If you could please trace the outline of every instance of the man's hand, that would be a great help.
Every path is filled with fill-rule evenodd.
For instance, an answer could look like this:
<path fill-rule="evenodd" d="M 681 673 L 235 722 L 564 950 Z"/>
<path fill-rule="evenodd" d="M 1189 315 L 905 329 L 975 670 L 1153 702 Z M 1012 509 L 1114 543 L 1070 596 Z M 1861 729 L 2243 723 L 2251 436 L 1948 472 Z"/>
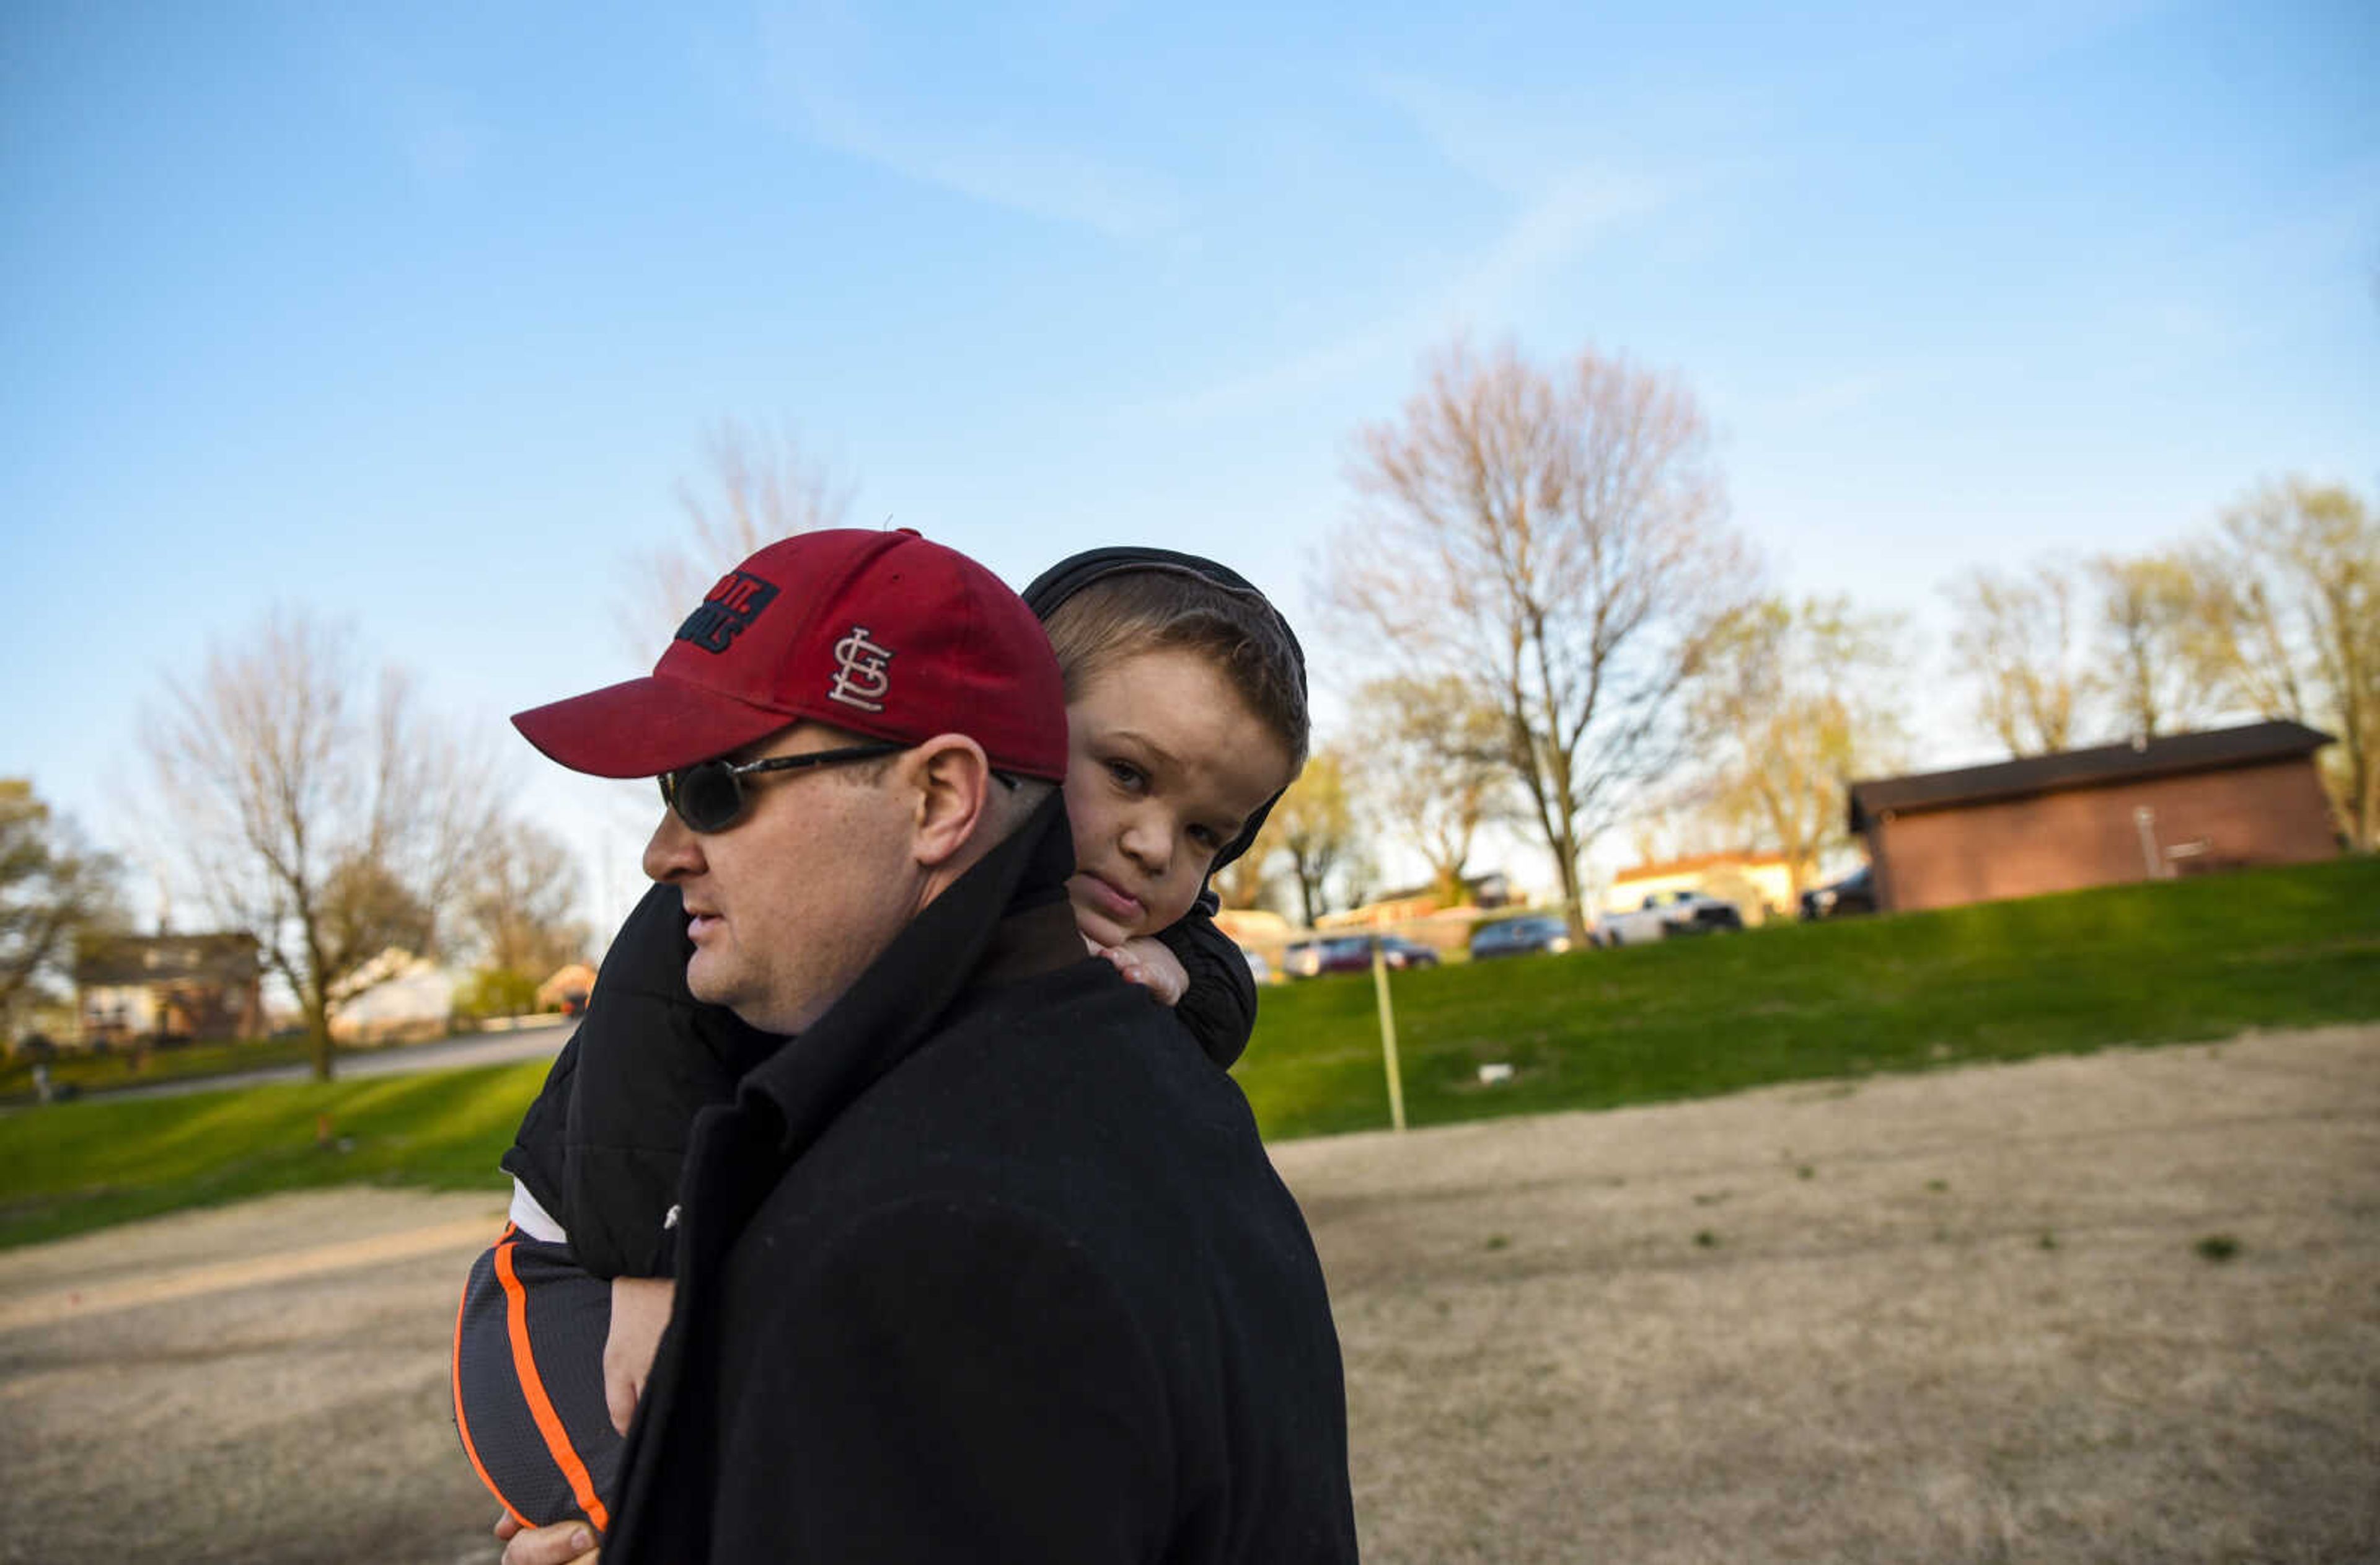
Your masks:
<path fill-rule="evenodd" d="M 1108 960 L 1127 981 L 1146 988 L 1159 1002 L 1169 1007 L 1177 1005 L 1189 985 L 1186 971 L 1172 951 L 1153 937 L 1135 937 L 1116 947 L 1091 947 L 1096 952 Z"/>
<path fill-rule="evenodd" d="M 598 1551 L 593 1529 L 584 1522 L 569 1521 L 534 1529 L 524 1529 L 508 1514 L 499 1518 L 493 1530 L 499 1540 L 509 1540 L 502 1559 L 504 1565 L 597 1565 Z"/>
<path fill-rule="evenodd" d="M 661 1337 L 671 1315 L 674 1286 L 671 1278 L 618 1278 L 613 1280 L 611 1322 L 602 1357 L 608 1415 L 617 1430 L 625 1435 L 649 1377 Z"/>

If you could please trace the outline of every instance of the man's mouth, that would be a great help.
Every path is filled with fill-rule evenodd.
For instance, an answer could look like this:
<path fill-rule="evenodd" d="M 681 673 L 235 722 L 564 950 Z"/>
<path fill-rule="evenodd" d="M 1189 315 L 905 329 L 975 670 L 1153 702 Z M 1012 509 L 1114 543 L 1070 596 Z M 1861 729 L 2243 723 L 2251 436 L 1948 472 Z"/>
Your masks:
<path fill-rule="evenodd" d="M 686 911 L 687 919 L 687 934 L 689 939 L 699 943 L 705 934 L 722 925 L 724 918 L 713 912 L 687 907 Z"/>

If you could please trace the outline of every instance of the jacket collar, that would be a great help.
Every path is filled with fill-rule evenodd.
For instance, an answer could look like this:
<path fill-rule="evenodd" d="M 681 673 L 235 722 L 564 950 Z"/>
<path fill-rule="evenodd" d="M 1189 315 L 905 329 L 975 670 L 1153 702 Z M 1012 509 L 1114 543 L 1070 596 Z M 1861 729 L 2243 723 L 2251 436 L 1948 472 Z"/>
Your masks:
<path fill-rule="evenodd" d="M 811 1028 L 786 1042 L 745 1076 L 735 1102 L 740 1117 L 774 1121 L 780 1151 L 797 1157 L 850 1103 L 932 1037 L 936 1024 L 968 989 L 1021 980 L 1087 958 L 1063 887 L 1073 869 L 1071 837 L 1061 796 L 1054 789 L 1026 821 L 926 907 Z"/>

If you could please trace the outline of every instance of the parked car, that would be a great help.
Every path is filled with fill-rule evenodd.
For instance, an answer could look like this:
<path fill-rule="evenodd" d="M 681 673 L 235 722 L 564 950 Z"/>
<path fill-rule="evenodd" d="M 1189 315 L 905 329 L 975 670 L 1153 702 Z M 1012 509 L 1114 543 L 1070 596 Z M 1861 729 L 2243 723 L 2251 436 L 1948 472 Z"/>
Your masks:
<path fill-rule="evenodd" d="M 1244 948 L 1239 949 L 1249 969 L 1253 981 L 1261 986 L 1271 983 L 1273 979 L 1272 968 L 1267 958 L 1260 952 Z"/>
<path fill-rule="evenodd" d="M 1469 944 L 1470 957 L 1475 961 L 1541 952 L 1559 952 L 1570 951 L 1573 946 L 1566 920 L 1556 916 L 1526 916 L 1481 925 L 1474 928 Z"/>
<path fill-rule="evenodd" d="M 1283 969 L 1293 977 L 1311 977 L 1331 973 L 1368 970 L 1371 964 L 1369 936 L 1341 936 L 1316 939 L 1291 943 L 1284 952 Z"/>
<path fill-rule="evenodd" d="M 1679 890 L 1649 894 L 1637 910 L 1604 916 L 1597 921 L 1596 935 L 1598 943 L 1609 945 L 1641 944 L 1676 935 L 1706 933 L 1743 928 L 1741 912 L 1733 904 L 1700 892 Z"/>
<path fill-rule="evenodd" d="M 1875 913 L 1876 909 L 1871 866 L 1863 867 L 1829 884 L 1804 891 L 1800 896 L 1800 916 L 1803 921 Z"/>
<path fill-rule="evenodd" d="M 1352 935 L 1329 937 L 1293 943 L 1285 951 L 1283 966 L 1291 975 L 1310 977 L 1324 974 L 1369 970 L 1372 964 L 1372 946 L 1376 937 L 1381 946 L 1385 964 L 1392 969 L 1402 970 L 1439 965 L 1439 953 L 1425 944 L 1397 936 Z"/>
<path fill-rule="evenodd" d="M 1436 950 L 1427 944 L 1399 936 L 1379 936 L 1385 964 L 1394 970 L 1403 970 L 1434 967 L 1439 964 L 1440 959 Z"/>

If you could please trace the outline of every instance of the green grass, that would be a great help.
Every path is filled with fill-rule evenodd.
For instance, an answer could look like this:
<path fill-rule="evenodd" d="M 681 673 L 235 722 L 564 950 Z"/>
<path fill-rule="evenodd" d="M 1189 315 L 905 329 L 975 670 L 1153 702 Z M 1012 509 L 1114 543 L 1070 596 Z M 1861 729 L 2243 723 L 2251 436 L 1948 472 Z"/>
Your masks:
<path fill-rule="evenodd" d="M 279 1191 L 352 1183 L 401 1183 L 436 1188 L 504 1188 L 497 1163 L 548 1071 L 546 1061 L 344 1082 L 262 1086 L 156 1098 L 79 1102 L 10 1113 L 0 1119 L 0 1247 L 36 1242 L 160 1213 Z M 332 1136 L 327 1147 L 318 1138 L 324 1115 Z"/>
<path fill-rule="evenodd" d="M 1423 1125 L 1503 1115 L 1689 1098 L 1767 1084 L 2143 1044 L 2221 1038 L 2250 1027 L 2302 1026 L 2380 1017 L 2380 858 L 2355 857 L 2313 866 L 2081 892 L 1892 917 L 1769 926 L 1747 932 L 1614 950 L 1521 957 L 1396 975 L 1392 982 L 1409 1124 Z M 1269 1136 L 1303 1136 L 1386 1126 L 1388 1114 L 1372 982 L 1360 974 L 1267 989 L 1253 1045 L 1236 1073 Z M 1475 1067 L 1497 1061 L 1517 1067 L 1511 1083 L 1481 1086 Z"/>
<path fill-rule="evenodd" d="M 1411 1124 L 1681 1099 L 1757 1086 L 2139 1044 L 2223 1038 L 2247 1028 L 2302 1026 L 2380 1018 L 2380 857 L 2096 892 L 1897 917 L 1799 925 L 1607 952 L 1523 957 L 1398 975 L 1392 979 Z M 535 1062 L 370 1080 L 230 1089 L 171 1098 L 94 1100 L 0 1113 L 0 1248 L 132 1219 L 273 1191 L 356 1182 L 501 1190 L 496 1163 L 548 1067 Z M 1267 989 L 1249 1055 L 1236 1072 L 1268 1136 L 1278 1138 L 1384 1127 L 1388 1119 L 1372 981 L 1359 974 Z M 1497 1061 L 1517 1067 L 1511 1083 L 1481 1086 L 1475 1067 Z M 317 1145 L 318 1116 L 329 1115 L 334 1146 Z"/>
<path fill-rule="evenodd" d="M 104 1053 L 63 1052 L 47 1063 L 53 1088 L 70 1086 L 86 1091 L 304 1063 L 310 1060 L 310 1044 L 303 1037 L 187 1044 L 149 1049 L 137 1055 L 128 1048 L 115 1048 Z M 0 1062 L 0 1101 L 35 1101 L 37 1097 L 31 1059 L 20 1058 Z"/>

